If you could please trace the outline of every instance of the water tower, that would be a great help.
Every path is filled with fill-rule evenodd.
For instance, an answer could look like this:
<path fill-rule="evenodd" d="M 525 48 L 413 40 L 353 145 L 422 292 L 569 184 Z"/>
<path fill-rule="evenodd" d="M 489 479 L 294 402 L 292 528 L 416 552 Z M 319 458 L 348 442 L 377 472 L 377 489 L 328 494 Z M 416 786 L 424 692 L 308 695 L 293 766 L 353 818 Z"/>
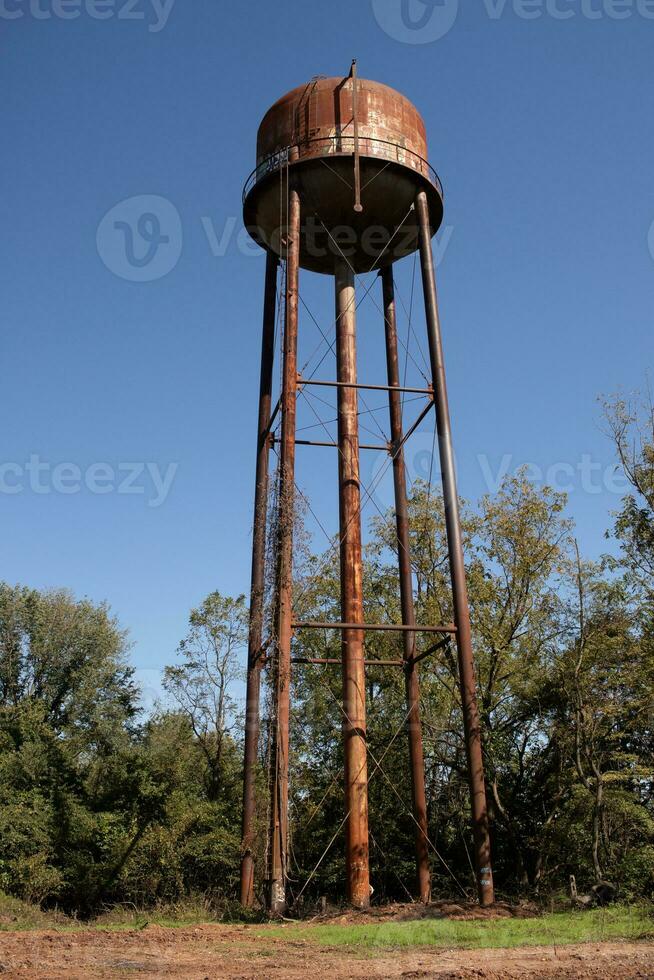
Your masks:
<path fill-rule="evenodd" d="M 286 909 L 288 818 L 290 688 L 293 638 L 308 629 L 336 630 L 341 634 L 342 706 L 345 769 L 346 877 L 349 902 L 364 909 L 370 901 L 365 678 L 367 669 L 401 669 L 405 677 L 418 898 L 430 900 L 430 863 L 420 711 L 419 661 L 456 641 L 471 803 L 478 895 L 483 906 L 493 902 L 487 809 L 461 530 L 431 240 L 443 219 L 443 190 L 428 157 L 425 125 L 417 109 L 400 93 L 382 84 L 358 78 L 355 62 L 348 77 L 317 78 L 291 91 L 269 109 L 258 130 L 257 165 L 244 190 L 244 220 L 251 235 L 267 252 L 257 450 L 246 727 L 241 894 L 243 905 L 254 900 L 253 843 L 261 672 L 269 669 L 272 693 L 270 815 L 266 876 L 268 908 L 275 913 Z M 337 397 L 339 494 L 341 611 L 340 622 L 297 622 L 293 607 L 293 549 L 296 444 L 312 444 L 296 437 L 296 410 L 299 391 L 313 383 L 334 388 Z M 365 621 L 363 603 L 359 404 L 364 389 L 388 391 L 390 440 L 383 448 L 392 458 L 402 622 L 377 624 Z M 454 623 L 424 624 L 415 621 L 404 448 L 416 425 L 433 410 L 438 436 L 453 599 Z M 431 378 L 422 391 L 426 404 L 417 422 L 403 430 L 402 398 L 407 392 L 400 377 L 393 263 L 417 250 L 420 256 Z M 299 270 L 334 276 L 336 305 L 333 380 L 316 381 L 298 375 Z M 387 377 L 365 384 L 358 382 L 355 276 L 377 270 L 381 278 Z M 392 631 L 402 638 L 403 657 L 395 662 L 366 661 L 366 641 L 378 631 Z M 272 635 L 264 637 L 264 587 L 266 539 L 275 534 L 276 556 Z M 276 319 L 282 322 L 281 393 L 276 405 L 272 399 Z M 274 442 L 279 459 L 273 527 L 269 528 L 269 455 Z M 418 653 L 417 638 L 431 641 Z M 314 661 L 317 669 L 326 669 L 326 661 Z M 279 265 L 282 285 L 278 301 Z"/>

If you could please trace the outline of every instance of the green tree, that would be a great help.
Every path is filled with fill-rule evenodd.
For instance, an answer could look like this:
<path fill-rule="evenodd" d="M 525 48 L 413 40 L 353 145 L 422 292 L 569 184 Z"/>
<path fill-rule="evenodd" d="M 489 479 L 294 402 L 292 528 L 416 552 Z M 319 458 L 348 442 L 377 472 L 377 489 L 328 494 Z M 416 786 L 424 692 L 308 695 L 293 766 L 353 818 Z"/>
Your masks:
<path fill-rule="evenodd" d="M 654 602 L 654 405 L 650 397 L 646 398 L 637 395 L 632 403 L 620 395 L 604 400 L 604 414 L 619 462 L 633 490 L 624 499 L 614 527 L 614 533 L 622 548 L 621 562 L 628 572 L 631 582 L 643 591 L 649 602 Z"/>
<path fill-rule="evenodd" d="M 116 898 L 146 907 L 158 902 L 176 902 L 195 894 L 220 899 L 233 895 L 238 877 L 238 857 L 240 842 L 240 751 L 230 739 L 225 743 L 222 763 L 224 770 L 223 789 L 219 799 L 210 799 L 206 789 L 209 784 L 207 756 L 193 730 L 188 716 L 180 712 L 159 712 L 147 722 L 139 748 L 140 763 L 149 775 L 150 786 L 157 788 L 164 787 L 165 793 L 158 818 L 148 823 L 122 867 L 116 882 Z"/>
<path fill-rule="evenodd" d="M 0 854 L 0 877 L 3 887 L 31 900 L 55 900 L 81 909 L 94 903 L 109 885 L 114 871 L 139 824 L 151 816 L 139 772 L 131 764 L 137 730 L 138 697 L 128 661 L 125 636 L 104 606 L 76 600 L 65 591 L 42 592 L 0 584 Z"/>
<path fill-rule="evenodd" d="M 165 668 L 164 686 L 188 721 L 206 760 L 207 791 L 211 799 L 218 799 L 223 788 L 225 748 L 237 722 L 232 689 L 233 682 L 243 674 L 238 661 L 247 643 L 248 612 L 244 596 L 229 598 L 215 591 L 203 601 L 200 607 L 190 612 L 188 634 L 178 647 L 181 664 Z"/>
<path fill-rule="evenodd" d="M 547 488 L 537 488 L 520 472 L 475 508 L 462 507 L 496 873 L 504 893 L 542 892 L 566 886 L 570 872 L 589 885 L 602 873 L 636 895 L 648 891 L 652 810 L 651 755 L 651 655 L 646 652 L 642 605 L 636 607 L 620 582 L 603 578 L 600 569 L 577 562 L 565 497 Z M 292 848 L 296 894 L 313 874 L 307 894 L 327 893 L 338 898 L 342 883 L 342 763 L 339 671 L 331 666 L 298 665 L 294 670 L 291 801 Z M 448 894 L 473 885 L 467 843 L 470 836 L 466 768 L 455 650 L 447 647 L 421 663 L 422 714 L 435 891 Z M 405 898 L 413 876 L 413 841 L 402 672 L 370 667 L 367 673 L 372 879 L 377 897 Z M 442 496 L 418 483 L 409 502 L 416 606 L 420 623 L 449 622 L 452 615 Z M 364 573 L 367 621 L 398 622 L 400 614 L 393 521 L 391 512 L 373 520 Z M 295 593 L 301 619 L 339 619 L 338 561 L 332 551 L 310 563 Z M 309 631 L 295 637 L 295 653 L 301 658 L 340 658 L 340 638 L 336 632 Z M 367 637 L 368 659 L 395 659 L 401 655 L 401 640 L 390 633 Z M 426 649 L 430 639 L 421 635 L 418 649 Z M 585 585 L 580 600 L 579 573 Z"/>
<path fill-rule="evenodd" d="M 651 808 L 653 783 L 651 719 L 654 666 L 650 645 L 644 643 L 638 613 L 622 578 L 605 579 L 599 565 L 582 561 L 577 550 L 574 589 L 571 593 L 568 611 L 568 631 L 558 659 L 559 706 L 555 737 L 569 766 L 569 794 L 555 838 L 560 845 L 562 828 L 576 843 L 567 862 L 570 873 L 586 872 L 586 876 L 597 881 L 608 878 L 630 892 L 649 893 L 654 885 L 654 813 Z"/>

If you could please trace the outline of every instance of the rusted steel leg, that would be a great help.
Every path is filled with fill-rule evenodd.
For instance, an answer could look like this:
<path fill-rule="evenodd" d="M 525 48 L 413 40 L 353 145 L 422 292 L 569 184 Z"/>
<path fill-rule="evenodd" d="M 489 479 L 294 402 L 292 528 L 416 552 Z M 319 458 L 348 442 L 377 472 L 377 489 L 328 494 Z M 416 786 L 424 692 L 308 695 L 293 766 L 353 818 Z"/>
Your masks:
<path fill-rule="evenodd" d="M 245 732 L 240 900 L 242 905 L 250 907 L 254 904 L 254 864 L 252 850 L 254 828 L 256 771 L 260 722 L 260 686 L 262 662 L 261 653 L 263 620 L 265 561 L 270 440 L 268 429 L 270 423 L 274 349 L 278 257 L 268 251 L 266 263 L 257 444 L 251 587 Z"/>
<path fill-rule="evenodd" d="M 347 717 L 343 725 L 345 766 L 345 799 L 348 816 L 346 834 L 346 853 L 349 901 L 357 908 L 367 908 L 370 901 L 369 870 L 365 671 L 364 632 L 344 629 L 342 636 L 343 703 Z M 342 616 L 344 623 L 363 623 L 363 607 L 358 414 L 358 396 L 356 388 L 338 387 L 339 486 L 341 595 Z M 347 263 L 338 262 L 336 268 L 336 349 L 338 382 L 356 383 L 356 318 L 354 276 Z"/>
<path fill-rule="evenodd" d="M 478 892 L 481 906 L 493 905 L 494 895 L 480 725 L 476 689 L 469 610 L 454 459 L 434 267 L 431 243 L 431 229 L 427 194 L 420 190 L 416 199 L 420 238 L 420 252 L 431 367 L 433 378 L 446 523 L 457 635 L 459 673 L 471 799 Z"/>
<path fill-rule="evenodd" d="M 282 419 L 280 455 L 278 593 L 277 626 L 277 645 L 274 651 L 274 696 L 271 756 L 271 817 L 269 859 L 269 911 L 282 914 L 286 908 L 288 817 L 289 722 L 290 706 L 293 564 L 293 543 L 297 374 L 298 298 L 301 211 L 299 194 L 292 188 L 289 197 L 289 212 L 287 236 L 286 308 L 283 356 Z"/>
<path fill-rule="evenodd" d="M 422 902 L 429 903 L 431 891 L 423 746 L 420 712 L 420 691 L 418 668 L 412 663 L 415 652 L 415 633 L 405 632 L 403 636 L 407 709 L 407 724 L 412 785 L 413 811 L 416 823 L 415 841 L 418 894 Z M 393 458 L 393 467 L 402 623 L 411 626 L 416 624 L 410 551 L 409 522 L 404 453 L 402 448 Z M 399 370 L 396 314 L 392 265 L 382 270 L 388 384 L 390 388 L 389 399 L 391 442 L 394 451 L 401 445 L 403 436 L 401 395 L 399 389 L 401 383 Z"/>

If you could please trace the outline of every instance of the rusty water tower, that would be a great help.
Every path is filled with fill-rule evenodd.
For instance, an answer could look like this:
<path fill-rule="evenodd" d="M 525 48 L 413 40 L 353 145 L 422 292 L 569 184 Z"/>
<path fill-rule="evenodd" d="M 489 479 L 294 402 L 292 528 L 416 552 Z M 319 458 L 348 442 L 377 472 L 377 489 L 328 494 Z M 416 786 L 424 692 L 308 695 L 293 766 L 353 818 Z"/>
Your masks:
<path fill-rule="evenodd" d="M 347 898 L 355 907 L 364 908 L 370 901 L 365 680 L 366 668 L 380 665 L 366 660 L 365 640 L 379 630 L 393 631 L 403 639 L 403 659 L 382 664 L 404 670 L 415 834 L 418 898 L 430 900 L 429 846 L 420 711 L 418 662 L 454 638 L 457 647 L 474 837 L 475 866 L 479 901 L 488 906 L 494 899 L 483 764 L 461 530 L 431 240 L 443 219 L 443 190 L 428 157 L 425 125 L 417 109 L 400 93 L 380 83 L 358 78 L 355 61 L 348 77 L 317 78 L 287 94 L 269 109 L 258 130 L 257 165 L 244 190 L 245 227 L 267 253 L 257 449 L 245 750 L 241 898 L 246 906 L 254 901 L 253 845 L 261 673 L 264 666 L 271 671 L 273 714 L 271 730 L 270 826 L 265 875 L 269 910 L 284 911 L 287 901 L 290 678 L 293 637 L 307 629 L 339 630 L 341 637 L 342 702 L 345 772 Z M 296 444 L 311 445 L 296 435 L 296 402 L 301 389 L 312 384 L 333 386 L 337 396 L 340 548 L 341 622 L 297 622 L 293 608 L 293 542 Z M 360 455 L 358 399 L 363 388 L 389 392 L 390 441 L 383 448 L 392 458 L 402 623 L 366 623 L 363 604 Z M 450 624 L 416 624 L 410 549 L 404 446 L 420 421 L 433 411 L 436 416 L 455 620 Z M 431 383 L 422 390 L 426 405 L 417 422 L 403 432 L 402 385 L 399 366 L 393 262 L 418 250 L 420 257 L 427 329 Z M 335 277 L 335 378 L 318 382 L 298 375 L 299 270 Z M 370 385 L 358 383 L 355 276 L 377 270 L 382 281 L 387 378 Z M 274 533 L 277 537 L 272 637 L 264 637 L 264 566 L 268 529 L 269 455 L 274 442 L 279 458 Z M 282 323 L 281 395 L 274 406 L 272 397 L 276 318 Z M 416 637 L 432 634 L 428 650 L 417 653 Z M 285 274 L 278 304 L 277 283 L 280 263 Z M 281 426 L 279 438 L 273 437 L 273 423 Z"/>

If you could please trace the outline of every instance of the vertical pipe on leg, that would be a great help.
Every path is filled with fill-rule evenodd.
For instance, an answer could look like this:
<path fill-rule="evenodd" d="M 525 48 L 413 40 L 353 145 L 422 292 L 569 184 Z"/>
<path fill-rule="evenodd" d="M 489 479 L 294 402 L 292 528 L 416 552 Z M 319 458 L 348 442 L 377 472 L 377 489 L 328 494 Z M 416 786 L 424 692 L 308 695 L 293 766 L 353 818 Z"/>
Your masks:
<path fill-rule="evenodd" d="M 256 770 L 260 722 L 260 686 L 262 663 L 261 653 L 263 624 L 265 564 L 270 439 L 269 434 L 272 390 L 278 257 L 271 252 L 267 252 L 262 339 L 253 530 L 253 549 L 252 554 L 245 731 L 240 898 L 242 906 L 251 907 L 254 902 L 254 863 L 252 851 L 256 802 Z"/>
<path fill-rule="evenodd" d="M 269 856 L 269 911 L 282 914 L 286 908 L 288 812 L 289 728 L 290 703 L 293 566 L 293 541 L 295 478 L 295 449 L 297 377 L 298 300 L 301 218 L 300 198 L 296 188 L 291 188 L 289 196 L 289 211 L 286 241 L 286 292 L 283 355 L 282 410 L 280 461 L 277 593 L 277 631 L 274 670 L 274 716 L 271 759 L 271 818 Z"/>
<path fill-rule="evenodd" d="M 455 623 L 457 627 L 458 661 L 471 800 L 478 892 L 481 906 L 493 904 L 494 895 L 480 725 L 476 691 L 475 675 L 458 497 L 442 342 L 431 240 L 432 235 L 427 194 L 420 190 L 416 199 L 419 230 L 421 264 L 432 375 L 434 388 L 450 567 L 453 591 Z"/>
<path fill-rule="evenodd" d="M 409 521 L 404 453 L 401 447 L 403 436 L 402 401 L 399 389 L 400 385 L 395 298 L 392 266 L 387 266 L 381 273 L 383 289 L 387 370 L 389 390 L 389 404 L 395 502 L 402 623 L 411 626 L 416 625 L 410 550 Z M 423 746 L 420 711 L 420 687 L 417 667 L 413 663 L 415 652 L 415 633 L 405 632 L 403 636 L 404 648 L 407 721 L 412 787 L 413 811 L 416 824 L 415 839 L 417 882 L 419 898 L 424 903 L 429 903 L 431 890 Z"/>
<path fill-rule="evenodd" d="M 344 630 L 342 634 L 342 668 L 343 700 L 346 717 L 343 724 L 345 768 L 345 804 L 348 815 L 346 827 L 346 855 L 349 902 L 357 908 L 367 908 L 370 901 L 368 823 L 365 668 L 364 634 L 360 631 Z M 339 495 L 341 594 L 342 619 L 348 623 L 363 623 L 362 545 L 361 540 L 361 505 L 357 389 L 350 387 L 338 387 Z M 357 382 L 356 351 L 356 314 L 354 277 L 349 265 L 339 261 L 336 266 L 336 349 L 338 381 L 351 385 Z"/>

